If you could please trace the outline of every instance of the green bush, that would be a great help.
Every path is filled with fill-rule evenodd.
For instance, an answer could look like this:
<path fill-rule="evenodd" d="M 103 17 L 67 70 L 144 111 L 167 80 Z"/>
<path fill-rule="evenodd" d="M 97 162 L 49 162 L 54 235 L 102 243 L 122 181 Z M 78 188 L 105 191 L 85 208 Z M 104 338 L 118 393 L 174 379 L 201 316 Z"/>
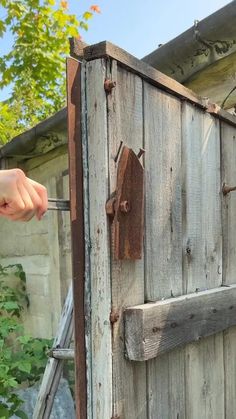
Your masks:
<path fill-rule="evenodd" d="M 21 265 L 14 265 L 3 268 L 0 264 L 0 278 L 6 277 L 0 283 L 0 393 L 1 397 L 0 406 L 0 419 L 6 419 L 11 418 L 13 414 L 23 419 L 28 418 L 20 408 L 22 401 L 14 391 L 19 387 L 32 385 L 39 380 L 44 370 L 47 358 L 45 352 L 51 345 L 53 341 L 46 339 L 35 339 L 28 335 L 24 334 L 24 329 L 21 320 L 21 315 L 26 306 L 29 302 L 25 286 L 25 274 Z M 20 285 L 18 289 L 13 288 L 7 284 L 7 279 L 9 268 L 14 268 L 14 275 L 18 276 Z"/>

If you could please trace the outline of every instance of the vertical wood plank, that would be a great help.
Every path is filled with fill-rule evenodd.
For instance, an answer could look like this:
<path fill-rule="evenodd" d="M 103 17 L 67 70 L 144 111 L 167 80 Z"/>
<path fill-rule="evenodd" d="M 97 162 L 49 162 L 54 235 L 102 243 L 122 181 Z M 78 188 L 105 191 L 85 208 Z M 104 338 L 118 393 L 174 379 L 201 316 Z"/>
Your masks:
<path fill-rule="evenodd" d="M 87 389 L 87 419 L 92 419 L 93 415 L 92 372 L 92 342 L 91 329 L 92 331 L 91 322 L 91 288 L 90 265 L 90 223 L 89 212 L 90 208 L 89 201 L 90 203 L 89 188 L 89 172 L 88 149 L 87 113 L 87 82 L 86 77 L 87 69 L 85 64 L 82 66 L 81 77 L 81 130 L 82 150 L 84 190 L 84 216 L 85 260 L 85 291 L 84 295 L 85 315 L 85 334 L 86 356 Z"/>
<path fill-rule="evenodd" d="M 111 349 L 111 331 L 109 318 L 111 309 L 110 262 L 108 222 L 105 210 L 105 204 L 108 197 L 108 163 L 107 140 L 107 112 L 106 95 L 104 89 L 104 82 L 106 74 L 106 64 L 105 60 L 96 60 L 86 64 L 87 127 L 88 146 L 89 206 L 90 244 L 90 270 L 91 292 L 91 342 L 92 346 L 91 351 L 92 373 L 92 403 L 93 419 L 110 418 L 112 415 L 112 380 Z"/>
<path fill-rule="evenodd" d="M 223 215 L 222 219 L 223 225 L 223 283 L 227 285 L 232 284 L 236 282 L 236 225 L 236 195 L 234 191 L 222 198 L 222 209 Z M 224 332 L 224 354 L 225 376 L 225 419 L 232 419 L 235 417 L 236 407 L 236 397 L 235 399 L 236 390 L 236 327 L 233 327 Z M 221 123 L 221 141 L 222 163 L 222 182 L 232 186 L 236 184 L 236 128 L 225 123 Z"/>
<path fill-rule="evenodd" d="M 57 211 L 49 211 L 47 215 L 48 221 L 48 240 L 50 244 L 49 249 L 49 253 L 50 279 L 48 287 L 50 293 L 51 309 L 50 307 L 52 328 L 55 334 L 57 330 L 60 317 L 60 313 L 63 307 L 63 303 L 61 298 L 60 287 L 60 255 L 59 242 L 58 219 L 58 215 Z M 56 177 L 52 177 L 48 180 L 47 185 L 48 195 L 52 197 L 55 193 L 56 185 Z"/>
<path fill-rule="evenodd" d="M 79 62 L 71 58 L 67 58 L 67 98 L 68 120 L 68 140 L 69 162 L 70 184 L 70 207 L 71 227 L 72 249 L 72 276 L 73 290 L 74 312 L 75 359 L 75 383 L 76 419 L 83 419 L 87 417 L 87 384 L 86 361 L 85 334 L 85 315 L 84 298 L 85 286 L 84 282 L 85 272 L 85 253 L 84 232 L 83 173 L 81 126 L 81 66 Z"/>
<path fill-rule="evenodd" d="M 220 155 L 219 124 L 217 120 L 190 105 L 184 104 L 183 109 L 183 157 L 184 177 L 183 182 L 184 214 L 183 220 L 184 230 L 184 280 L 186 292 L 193 292 L 197 289 L 207 288 L 208 289 L 213 288 L 221 284 L 222 278 L 222 242 L 221 219 L 221 190 L 220 167 Z"/>
<path fill-rule="evenodd" d="M 236 282 L 236 245 L 236 237 L 235 233 L 236 229 L 236 192 L 232 192 L 222 197 L 223 217 L 223 283 L 228 285 Z M 222 183 L 225 183 L 230 186 L 236 186 L 236 180 L 236 128 L 225 123 L 221 123 L 221 139 L 222 161 Z"/>
<path fill-rule="evenodd" d="M 183 148 L 182 157 L 184 164 L 183 192 L 184 208 L 183 226 L 184 230 L 183 248 L 184 260 L 184 283 L 186 292 L 189 293 L 199 289 L 209 289 L 221 285 L 222 279 L 222 233 L 221 228 L 220 157 L 219 123 L 216 119 L 185 103 L 183 109 L 182 129 L 183 133 Z M 193 419 L 204 418 L 220 419 L 224 417 L 224 391 L 223 368 L 223 335 L 221 333 L 211 337 L 204 339 L 198 343 L 191 344 L 186 347 L 186 416 Z"/>
<path fill-rule="evenodd" d="M 146 207 L 145 264 L 146 300 L 151 301 L 182 294 L 182 216 L 181 193 L 181 106 L 180 101 L 144 82 L 144 110 L 145 124 L 144 129 L 145 141 Z M 184 350 L 180 349 L 148 362 L 147 376 L 149 401 L 148 412 L 148 419 L 173 419 L 185 417 L 184 381 Z"/>
<path fill-rule="evenodd" d="M 65 300 L 66 296 L 68 292 L 68 289 L 71 284 L 72 273 L 71 270 L 71 245 L 70 222 L 70 216 L 69 212 L 65 211 L 58 211 L 58 231 L 59 253 L 60 282 L 61 292 L 61 296 L 62 304 Z M 69 201 L 69 179 L 68 170 L 62 172 L 61 176 L 57 178 L 56 190 L 56 194 L 57 198 L 68 199 Z"/>
<path fill-rule="evenodd" d="M 145 363 L 131 363 L 125 359 L 124 346 L 123 313 L 124 308 L 133 304 L 144 303 L 144 264 L 143 259 L 134 261 L 112 261 L 112 309 L 119 314 L 119 318 L 117 322 L 113 324 L 113 337 L 112 342 L 113 358 L 113 417 L 118 417 L 121 419 L 146 419 L 146 367 Z M 138 77 L 117 66 L 114 60 L 108 77 L 116 82 L 116 87 L 108 97 L 108 122 L 109 156 L 109 170 L 110 194 L 116 189 L 116 175 L 117 167 L 114 161 L 121 140 L 127 146 L 138 152 L 140 147 L 143 147 L 143 115 L 142 80 Z"/>

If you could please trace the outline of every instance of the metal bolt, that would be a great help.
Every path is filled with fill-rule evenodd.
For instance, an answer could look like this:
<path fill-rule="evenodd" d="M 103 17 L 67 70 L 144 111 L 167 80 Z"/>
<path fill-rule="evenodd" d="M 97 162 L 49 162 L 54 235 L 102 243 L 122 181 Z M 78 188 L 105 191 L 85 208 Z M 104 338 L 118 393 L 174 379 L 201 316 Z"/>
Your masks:
<path fill-rule="evenodd" d="M 107 93 L 110 93 L 115 86 L 116 88 L 116 82 L 108 79 L 106 79 L 104 83 L 104 88 Z"/>
<path fill-rule="evenodd" d="M 124 213 L 128 213 L 130 210 L 130 205 L 128 201 L 126 199 L 125 201 L 121 201 L 120 204 L 120 211 Z"/>

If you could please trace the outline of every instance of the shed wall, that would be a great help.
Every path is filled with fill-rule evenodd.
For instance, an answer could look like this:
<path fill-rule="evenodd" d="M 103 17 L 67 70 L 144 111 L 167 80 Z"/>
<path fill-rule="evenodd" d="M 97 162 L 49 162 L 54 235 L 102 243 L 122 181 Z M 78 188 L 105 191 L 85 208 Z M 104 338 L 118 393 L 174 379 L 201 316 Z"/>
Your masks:
<path fill-rule="evenodd" d="M 129 361 L 125 358 L 125 345 L 123 313 L 126 307 L 219 287 L 224 283 L 234 283 L 233 240 L 234 231 L 229 225 L 236 217 L 236 207 L 226 203 L 231 197 L 224 198 L 222 194 L 222 179 L 227 173 L 227 183 L 233 184 L 234 157 L 235 126 L 231 126 L 208 113 L 204 109 L 162 89 L 135 68 L 134 63 L 129 70 L 129 57 L 125 57 L 124 64 L 114 59 L 105 60 L 97 59 L 84 64 L 85 68 L 88 107 L 87 130 L 84 134 L 84 142 L 88 150 L 88 170 L 85 175 L 91 187 L 87 190 L 90 215 L 89 223 L 91 252 L 90 269 L 87 273 L 92 298 L 91 311 L 90 335 L 92 346 L 90 357 L 93 418 L 101 419 L 101 405 L 96 400 L 109 400 L 112 392 L 112 417 L 122 419 L 235 419 L 228 393 L 233 394 L 235 386 L 235 366 L 230 357 L 236 344 L 234 328 L 197 341 L 148 361 L 139 362 Z M 117 169 L 115 157 L 121 141 L 137 153 L 143 146 L 146 151 L 143 160 L 145 171 L 145 235 L 143 260 L 113 261 L 112 256 L 113 236 L 107 236 L 107 224 L 100 225 L 104 213 L 93 215 L 94 208 L 104 209 L 106 198 L 115 190 Z M 107 115 L 102 119 L 96 117 L 101 111 L 100 102 L 104 113 L 103 81 L 106 77 L 116 81 L 116 86 L 107 97 Z M 109 306 L 118 316 L 118 321 L 111 325 L 111 344 L 107 330 L 109 319 Z M 110 418 L 110 409 L 107 403 L 102 417 Z M 107 365 L 103 370 L 103 378 L 99 381 L 100 365 Z M 102 67 L 103 80 L 97 75 Z M 110 265 L 103 259 L 110 255 Z M 112 377 L 108 366 L 112 361 Z M 102 184 L 102 193 L 97 193 Z M 110 284 L 106 283 L 110 275 Z M 104 239 L 101 244 L 101 233 Z M 231 163 L 224 163 L 225 159 Z"/>
<path fill-rule="evenodd" d="M 222 183 L 235 184 L 235 121 L 223 122 L 205 111 L 199 98 L 194 102 L 194 95 L 190 92 L 184 97 L 185 89 L 165 79 L 161 88 L 162 79 L 148 68 L 147 75 L 133 58 L 129 68 L 129 59 L 123 51 L 121 60 L 102 57 L 83 63 L 82 92 L 83 123 L 82 136 L 84 159 L 84 184 L 86 223 L 86 265 L 85 280 L 87 364 L 89 419 L 221 419 L 235 419 L 234 401 L 236 369 L 234 360 L 236 343 L 235 327 L 144 362 L 135 362 L 126 360 L 123 314 L 126 307 L 235 283 L 235 230 L 236 208 L 234 195 L 222 197 Z M 49 337 L 54 335 L 71 275 L 69 217 L 67 213 L 48 212 L 42 222 L 33 221 L 25 224 L 15 224 L 14 232 L 11 223 L 0 219 L 0 231 L 3 238 L 0 243 L 0 263 L 5 266 L 20 262 L 26 272 L 30 306 L 24 320 L 29 331 L 36 336 Z M 121 141 L 136 152 L 142 147 L 147 151 L 142 159 L 145 169 L 145 231 L 143 260 L 114 261 L 112 257 L 112 241 L 108 219 L 105 213 L 105 202 L 116 187 L 117 162 L 115 157 Z M 29 176 L 45 185 L 51 197 L 68 198 L 68 167 L 66 150 L 57 151 L 47 162 L 38 158 L 17 164 L 25 170 Z M 116 86 L 109 95 L 104 92 L 104 81 L 107 77 L 116 81 Z M 110 321 L 111 309 L 119 316 L 113 325 Z"/>
<path fill-rule="evenodd" d="M 30 304 L 24 315 L 24 322 L 27 333 L 31 333 L 33 336 L 50 338 L 55 336 L 62 307 L 71 278 L 70 231 L 70 220 L 69 213 L 53 211 L 48 211 L 41 222 L 34 219 L 27 223 L 16 223 L 0 218 L 0 265 L 5 266 L 13 264 L 21 264 L 26 274 L 26 286 Z M 21 167 L 29 177 L 41 183 L 47 187 L 49 196 L 68 199 L 68 158 L 63 149 L 62 154 L 46 162 L 40 161 L 40 164 L 35 164 L 35 160 L 28 160 L 27 163 L 8 160 L 8 167 Z"/>

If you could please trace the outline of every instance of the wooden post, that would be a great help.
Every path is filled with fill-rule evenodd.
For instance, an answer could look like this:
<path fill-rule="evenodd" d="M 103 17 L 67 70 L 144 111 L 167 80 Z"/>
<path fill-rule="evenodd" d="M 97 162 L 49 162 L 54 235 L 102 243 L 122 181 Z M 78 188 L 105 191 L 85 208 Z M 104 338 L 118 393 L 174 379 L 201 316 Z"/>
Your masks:
<path fill-rule="evenodd" d="M 85 339 L 84 293 L 85 252 L 84 231 L 83 184 L 82 150 L 81 133 L 81 68 L 79 62 L 72 58 L 67 58 L 67 79 L 68 133 L 69 161 L 70 181 L 71 228 L 72 244 L 72 269 L 74 308 L 74 324 L 75 346 L 75 383 L 76 419 L 87 419 L 87 391 L 86 368 Z"/>

